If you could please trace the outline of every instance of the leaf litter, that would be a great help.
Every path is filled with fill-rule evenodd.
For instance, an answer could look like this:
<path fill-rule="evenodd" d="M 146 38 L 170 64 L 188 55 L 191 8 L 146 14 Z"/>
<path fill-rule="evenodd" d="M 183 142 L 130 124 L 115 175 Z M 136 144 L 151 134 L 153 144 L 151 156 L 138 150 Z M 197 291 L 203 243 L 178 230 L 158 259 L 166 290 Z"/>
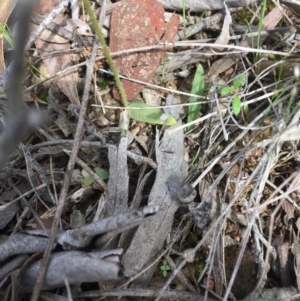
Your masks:
<path fill-rule="evenodd" d="M 189 15 L 182 14 L 182 1 L 137 1 L 123 0 L 119 3 L 95 4 L 95 10 L 100 12 L 100 23 L 108 25 L 110 48 L 132 107 L 142 106 L 141 112 L 131 109 L 133 120 L 121 135 L 118 126 L 118 93 L 102 55 L 97 58 L 98 64 L 93 61 L 93 29 L 89 30 L 89 18 L 76 0 L 67 8 L 57 2 L 40 1 L 40 10 L 53 16 L 42 19 L 52 36 L 37 35 L 34 39 L 36 49 L 27 49 L 22 86 L 42 100 L 34 103 L 41 109 L 47 109 L 51 119 L 47 125 L 38 123 L 28 128 L 30 135 L 19 135 L 20 124 L 14 127 L 8 121 L 7 103 L 11 103 L 11 92 L 3 96 L 0 103 L 7 126 L 4 130 L 2 146 L 10 145 L 7 129 L 20 145 L 4 156 L 1 173 L 1 226 L 2 232 L 0 280 L 1 294 L 10 294 L 9 282 L 18 278 L 20 295 L 40 290 L 34 288 L 40 266 L 45 262 L 35 252 L 45 252 L 52 227 L 60 223 L 42 290 L 65 286 L 65 277 L 70 285 L 93 281 L 101 291 L 83 291 L 77 296 L 134 296 L 146 296 L 157 300 L 168 295 L 184 300 L 198 299 L 209 292 L 223 299 L 253 297 L 288 299 L 298 290 L 299 258 L 299 187 L 298 183 L 299 147 L 299 99 L 297 70 L 289 63 L 292 58 L 297 64 L 299 35 L 292 28 L 297 22 L 295 3 L 284 2 L 285 14 L 280 4 L 260 6 L 254 1 L 224 3 L 220 1 L 184 2 Z M 1 61 L 0 90 L 3 94 L 14 75 L 8 45 L 1 37 L 0 43 Z M 15 1 L 5 0 L 1 12 L 1 22 L 10 26 L 9 17 L 14 8 Z M 141 92 L 144 87 L 161 99 L 159 108 L 144 103 Z M 87 97 L 83 85 L 89 75 L 93 82 Z M 66 167 L 73 155 L 77 164 L 71 173 Z M 72 224 L 75 213 L 83 218 L 84 224 Z M 161 268 L 166 262 L 173 272 L 162 275 Z M 98 176 L 96 170 L 109 171 L 107 180 Z M 232 87 L 229 93 L 218 93 L 225 86 Z M 245 84 L 236 84 L 241 78 L 246 79 Z M 96 72 L 92 75 L 85 74 L 88 69 Z M 201 79 L 196 78 L 197 70 L 201 72 Z M 48 75 L 42 72 L 44 63 Z M 76 144 L 79 150 L 76 156 L 74 151 Z M 193 261 L 187 260 L 187 250 Z M 35 23 L 42 22 L 32 15 Z M 112 16 L 110 23 L 103 19 Z M 60 13 L 60 21 L 53 18 Z M 110 279 L 115 284 L 106 286 Z M 80 130 L 78 118 L 83 121 Z M 83 176 L 92 178 L 84 182 Z M 49 77 L 46 82 L 38 79 Z M 84 118 L 79 116 L 85 110 Z"/>

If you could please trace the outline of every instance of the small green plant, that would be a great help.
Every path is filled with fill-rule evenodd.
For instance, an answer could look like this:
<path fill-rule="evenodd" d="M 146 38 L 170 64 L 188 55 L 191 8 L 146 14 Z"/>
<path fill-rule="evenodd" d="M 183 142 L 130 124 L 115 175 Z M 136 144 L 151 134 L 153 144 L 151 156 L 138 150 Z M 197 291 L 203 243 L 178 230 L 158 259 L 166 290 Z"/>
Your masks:
<path fill-rule="evenodd" d="M 1 23 L 0 24 L 0 34 L 4 35 L 3 36 L 10 45 L 12 47 L 14 47 L 13 38 L 12 40 L 12 35 L 8 28 Z"/>
<path fill-rule="evenodd" d="M 182 5 L 183 11 L 182 9 L 183 17 L 183 23 L 184 37 L 186 34 L 186 22 L 187 24 L 186 15 L 186 5 L 185 0 L 182 0 Z"/>
<path fill-rule="evenodd" d="M 162 64 L 162 76 L 163 80 L 165 78 L 165 74 L 167 65 L 168 55 L 166 49 L 165 49 L 164 50 L 164 54 L 165 52 Z M 165 48 L 165 45 L 164 47 Z"/>
<path fill-rule="evenodd" d="M 265 16 L 267 4 L 267 0 L 264 0 L 262 6 L 261 10 L 260 11 L 260 15 L 258 27 L 257 45 L 257 47 L 260 47 L 261 37 L 261 33 L 263 29 L 263 21 Z"/>
<path fill-rule="evenodd" d="M 169 270 L 171 269 L 166 260 L 163 260 L 163 262 L 161 266 L 160 265 L 160 269 L 162 272 L 163 277 L 166 277 Z"/>
<path fill-rule="evenodd" d="M 189 170 L 192 168 L 199 157 L 200 152 L 201 148 L 200 146 L 197 151 L 197 152 L 192 159 L 192 161 L 189 166 Z"/>
<path fill-rule="evenodd" d="M 95 170 L 95 172 L 97 175 L 101 180 L 105 180 L 108 179 L 108 172 L 105 170 L 101 168 L 96 167 Z M 92 185 L 94 181 L 93 177 L 88 174 L 84 172 L 84 169 L 82 173 L 84 177 L 84 184 L 87 186 Z"/>
<path fill-rule="evenodd" d="M 200 96 L 204 96 L 204 85 L 205 81 L 204 72 L 203 68 L 201 64 L 199 64 L 196 71 L 193 82 L 191 93 L 192 94 Z M 189 106 L 187 119 L 187 123 L 194 121 L 197 118 L 201 108 L 201 104 L 197 104 Z M 189 102 L 190 103 L 194 103 L 199 101 L 199 99 L 194 97 L 190 97 Z M 192 130 L 194 127 L 194 125 L 187 126 L 187 130 Z"/>
<path fill-rule="evenodd" d="M 131 118 L 137 121 L 153 124 L 158 124 L 162 125 L 164 124 L 168 126 L 172 126 L 177 124 L 176 120 L 172 115 L 168 114 L 168 115 L 164 113 L 164 111 L 160 108 L 156 108 L 142 102 L 134 102 L 129 104 L 127 108 L 130 114 L 130 118 Z"/>
<path fill-rule="evenodd" d="M 0 36 L 1 34 L 13 49 L 14 47 L 14 42 L 12 38 L 12 34 L 8 27 L 3 25 L 0 21 Z M 29 70 L 32 75 L 36 77 L 37 77 L 36 74 L 40 75 L 44 75 L 40 72 L 39 68 L 35 67 L 32 63 L 29 62 L 29 60 L 26 60 L 29 65 Z"/>
<path fill-rule="evenodd" d="M 109 84 L 108 83 L 107 81 L 103 80 L 98 83 L 97 84 L 98 88 L 103 89 L 103 90 L 107 88 Z"/>
<path fill-rule="evenodd" d="M 225 86 L 219 89 L 219 91 L 218 91 L 220 95 L 225 96 L 234 93 L 236 93 L 239 88 L 244 84 L 246 77 L 244 74 L 242 74 L 235 79 L 232 86 Z M 234 95 L 232 99 L 232 108 L 233 112 L 237 117 L 241 111 L 241 100 L 239 96 L 238 95 Z M 247 113 L 249 109 L 247 105 L 244 105 L 243 107 L 244 113 Z"/>

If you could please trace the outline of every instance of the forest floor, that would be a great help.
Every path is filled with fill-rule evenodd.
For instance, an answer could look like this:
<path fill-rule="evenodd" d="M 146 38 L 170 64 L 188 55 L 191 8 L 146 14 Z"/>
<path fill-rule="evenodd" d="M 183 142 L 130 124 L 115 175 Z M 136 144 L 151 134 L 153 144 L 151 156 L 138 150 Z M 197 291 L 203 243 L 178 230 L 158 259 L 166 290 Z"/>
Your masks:
<path fill-rule="evenodd" d="M 154 300 L 238 300 L 246 298 L 265 298 L 296 300 L 300 284 L 300 247 L 299 243 L 300 213 L 299 139 L 300 135 L 299 85 L 300 39 L 299 25 L 300 3 L 295 0 L 273 1 L 218 1 L 166 0 L 76 1 L 42 0 L 31 6 L 29 1 L 1 0 L 0 8 L 0 101 L 2 128 L 0 143 L 0 290 L 3 300 L 37 300 L 38 296 L 44 300 L 68 300 L 82 298 L 146 298 Z M 46 267 L 50 259 L 48 271 L 39 274 L 40 267 Z M 96 26 L 91 14 L 99 20 Z"/>

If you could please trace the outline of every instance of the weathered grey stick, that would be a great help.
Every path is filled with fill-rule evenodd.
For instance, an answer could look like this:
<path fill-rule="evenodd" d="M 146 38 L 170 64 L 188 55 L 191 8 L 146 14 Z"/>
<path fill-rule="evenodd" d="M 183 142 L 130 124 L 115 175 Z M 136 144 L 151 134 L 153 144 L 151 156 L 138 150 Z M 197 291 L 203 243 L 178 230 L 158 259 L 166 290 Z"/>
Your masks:
<path fill-rule="evenodd" d="M 125 275 L 130 277 L 141 271 L 143 267 L 153 260 L 155 255 L 162 249 L 167 235 L 171 230 L 173 221 L 174 214 L 178 208 L 179 204 L 177 197 L 177 190 L 183 181 L 187 174 L 188 169 L 187 164 L 184 160 L 184 147 L 183 143 L 184 135 L 183 130 L 172 134 L 168 128 L 160 142 L 158 133 L 156 137 L 156 148 L 157 170 L 156 179 L 149 197 L 148 205 L 159 205 L 161 210 L 154 216 L 149 217 L 138 229 L 133 238 L 132 242 L 124 256 L 123 262 L 125 270 Z M 147 284 L 151 278 L 156 267 L 155 265 L 150 269 L 137 280 L 135 284 L 142 286 Z M 172 95 L 167 96 L 167 105 L 176 104 Z M 179 119 L 178 106 L 177 109 L 167 112 L 172 114 L 177 120 Z M 180 120 L 177 124 L 181 124 Z"/>
<path fill-rule="evenodd" d="M 0 278 L 1 282 L 7 278 L 4 277 L 7 277 L 12 272 L 18 268 L 28 259 L 29 255 L 23 254 L 21 255 L 15 256 L 11 261 L 7 262 L 0 267 Z M 1 283 L 0 286 L 1 288 Z"/>
<path fill-rule="evenodd" d="M 62 245 L 65 250 L 70 250 L 74 249 L 81 248 L 88 246 L 94 237 L 107 232 L 118 230 L 121 232 L 123 228 L 127 229 L 130 228 L 130 225 L 136 226 L 137 224 L 142 222 L 145 217 L 149 215 L 155 214 L 158 210 L 157 206 L 148 206 L 138 210 L 133 211 L 108 217 L 102 220 L 70 230 L 65 231 L 57 234 L 57 242 Z"/>
<path fill-rule="evenodd" d="M 148 206 L 141 209 L 121 214 L 120 214 L 103 219 L 84 226 L 58 233 L 56 237 L 56 241 L 54 247 L 59 244 L 66 250 L 70 250 L 87 247 L 91 242 L 93 238 L 100 235 L 108 232 L 112 232 L 117 234 L 125 230 L 127 230 L 140 224 L 146 218 L 150 215 L 154 214 L 159 210 L 158 206 Z M 46 247 L 50 231 L 41 229 L 42 230 L 36 230 L 26 231 L 26 233 L 16 233 L 0 244 L 0 263 L 3 264 L 11 256 L 23 254 L 31 254 L 39 252 L 44 252 Z"/>
<path fill-rule="evenodd" d="M 195 12 L 199 12 L 207 10 L 219 10 L 224 8 L 224 1 L 222 0 L 213 0 L 215 1 L 205 0 L 198 1 L 190 0 L 185 0 L 185 9 L 190 12 L 194 11 Z M 181 11 L 182 9 L 182 0 L 158 0 L 165 8 L 171 10 L 171 11 L 176 10 Z M 226 0 L 226 4 L 229 8 L 234 7 L 243 7 L 247 6 L 252 3 L 258 1 L 256 0 Z"/>
<path fill-rule="evenodd" d="M 104 251 L 88 253 L 78 251 L 62 252 L 53 254 L 50 260 L 49 264 L 42 287 L 42 290 L 47 290 L 59 287 L 64 286 L 66 279 L 69 284 L 78 284 L 82 282 L 91 282 L 111 280 L 117 280 L 123 275 L 121 266 L 119 262 L 119 257 L 122 251 L 120 248 L 116 250 Z M 25 272 L 21 275 L 20 280 L 19 291 L 23 293 L 31 292 L 36 281 L 39 270 L 42 260 L 40 259 L 35 262 L 28 267 Z"/>
<path fill-rule="evenodd" d="M 108 155 L 110 166 L 110 175 L 109 180 L 107 186 L 108 186 L 106 212 L 106 216 L 109 216 L 117 214 L 126 212 L 127 208 L 128 198 L 128 193 L 129 179 L 127 163 L 127 149 L 128 137 L 122 137 L 118 148 L 108 145 Z"/>
<path fill-rule="evenodd" d="M 4 262 L 5 260 L 11 256 L 22 254 L 31 254 L 37 252 L 43 252 L 45 249 L 47 242 L 48 237 L 39 237 L 34 235 L 26 234 L 18 234 L 20 233 L 13 235 L 8 239 L 2 243 L 0 245 L 0 262 Z"/>

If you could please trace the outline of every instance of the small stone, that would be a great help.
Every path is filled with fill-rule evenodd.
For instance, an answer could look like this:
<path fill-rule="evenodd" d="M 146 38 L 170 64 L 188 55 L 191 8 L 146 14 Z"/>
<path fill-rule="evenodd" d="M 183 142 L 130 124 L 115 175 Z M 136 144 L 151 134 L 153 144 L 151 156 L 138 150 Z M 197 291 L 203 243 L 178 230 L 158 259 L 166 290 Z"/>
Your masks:
<path fill-rule="evenodd" d="M 189 263 L 191 263 L 195 261 L 195 254 L 192 248 L 191 248 L 184 250 L 182 253 L 182 257 Z"/>
<path fill-rule="evenodd" d="M 197 194 L 196 190 L 194 188 L 191 184 L 187 183 L 185 183 L 179 187 L 177 191 L 177 195 L 179 199 L 182 203 L 187 204 L 191 203 L 195 198 Z"/>

